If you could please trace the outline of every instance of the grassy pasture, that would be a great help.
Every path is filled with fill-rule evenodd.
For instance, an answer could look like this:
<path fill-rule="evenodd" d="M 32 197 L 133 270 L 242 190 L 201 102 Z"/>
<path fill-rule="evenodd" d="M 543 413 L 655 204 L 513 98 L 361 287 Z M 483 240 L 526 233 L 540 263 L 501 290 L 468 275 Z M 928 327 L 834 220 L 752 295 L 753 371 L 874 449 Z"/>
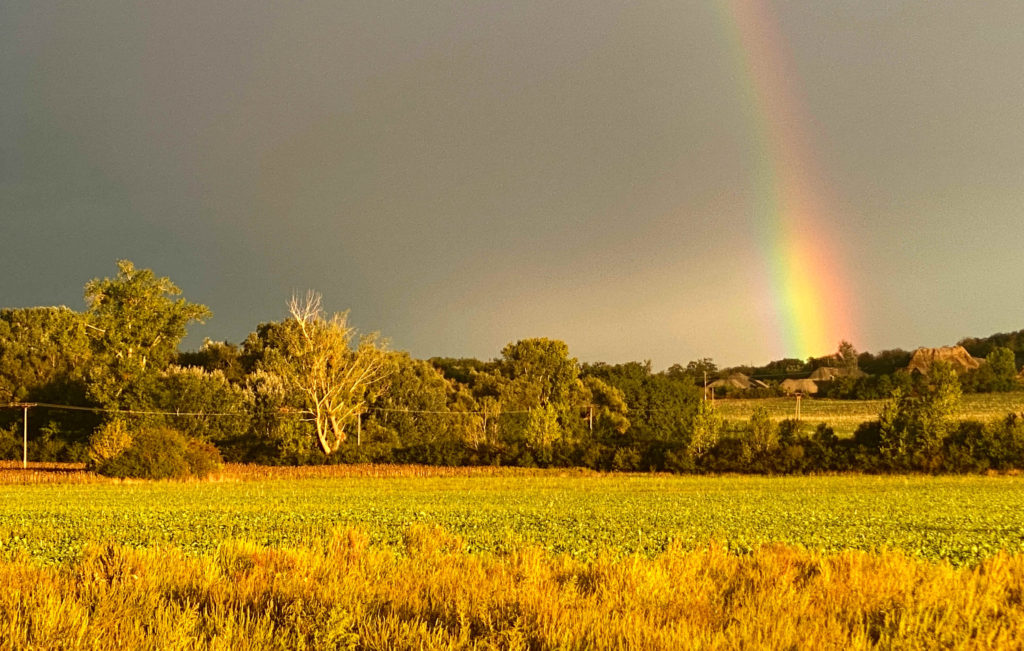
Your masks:
<path fill-rule="evenodd" d="M 805 429 L 810 433 L 821 421 L 832 427 L 839 437 L 851 436 L 860 423 L 877 418 L 884 400 L 842 400 L 806 397 L 801 400 L 801 419 L 805 424 Z M 964 419 L 986 420 L 1005 417 L 1008 413 L 1024 411 L 1024 393 L 1020 392 L 1007 393 L 967 394 L 962 399 L 959 416 Z M 716 405 L 725 419 L 734 422 L 749 420 L 751 414 L 756 407 L 764 407 L 775 422 L 795 417 L 796 399 L 792 397 L 756 399 L 716 399 Z"/>

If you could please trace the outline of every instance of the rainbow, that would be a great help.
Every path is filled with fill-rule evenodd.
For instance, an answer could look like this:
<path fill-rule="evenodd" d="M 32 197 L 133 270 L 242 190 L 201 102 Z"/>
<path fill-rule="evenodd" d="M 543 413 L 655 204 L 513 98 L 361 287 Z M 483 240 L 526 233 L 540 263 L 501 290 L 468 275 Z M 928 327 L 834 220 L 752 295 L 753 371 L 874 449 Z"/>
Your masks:
<path fill-rule="evenodd" d="M 759 153 L 756 176 L 756 203 L 752 208 L 757 243 L 764 251 L 766 270 L 762 296 L 770 299 L 771 326 L 776 334 L 778 353 L 803 358 L 833 353 L 841 339 L 855 340 L 853 296 L 844 280 L 842 253 L 828 220 L 832 212 L 823 196 L 822 184 L 815 178 L 814 152 L 804 125 L 809 124 L 794 86 L 796 76 L 788 62 L 785 45 L 766 0 L 720 0 L 720 5 L 735 58 L 734 64 L 746 82 L 740 84 Z"/>

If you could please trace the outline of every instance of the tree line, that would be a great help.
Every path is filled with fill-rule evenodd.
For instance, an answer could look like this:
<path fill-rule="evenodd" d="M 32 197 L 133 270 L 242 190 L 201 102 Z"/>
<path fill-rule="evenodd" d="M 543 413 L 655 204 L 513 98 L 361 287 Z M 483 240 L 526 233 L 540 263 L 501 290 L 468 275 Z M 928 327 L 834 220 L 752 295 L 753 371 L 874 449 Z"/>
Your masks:
<path fill-rule="evenodd" d="M 120 260 L 116 277 L 92 280 L 85 287 L 85 311 L 61 307 L 0 310 L 0 404 L 34 404 L 29 437 L 31 459 L 87 462 L 107 474 L 163 476 L 207 473 L 221 461 L 279 464 L 389 462 L 459 465 L 577 466 L 611 470 L 663 470 L 685 472 L 805 472 L 839 470 L 967 470 L 1024 466 L 1024 428 L 1014 416 L 995 424 L 958 423 L 951 414 L 963 388 L 952 368 L 889 389 L 890 398 L 877 421 L 863 425 L 852 439 L 839 439 L 824 425 L 809 435 L 795 420 L 775 423 L 760 409 L 745 423 L 726 423 L 702 391 L 706 370 L 717 371 L 709 358 L 655 372 L 649 362 L 579 364 L 562 341 L 536 337 L 507 344 L 496 359 L 446 358 L 419 359 L 388 349 L 377 334 L 359 334 L 342 314 L 326 314 L 316 293 L 291 299 L 286 319 L 261 324 L 240 344 L 207 341 L 198 351 L 177 351 L 189 325 L 211 315 L 207 307 L 186 301 L 170 280 Z M 21 411 L 0 409 L 0 456 L 20 457 Z M 846 342 L 831 360 L 863 360 Z"/>

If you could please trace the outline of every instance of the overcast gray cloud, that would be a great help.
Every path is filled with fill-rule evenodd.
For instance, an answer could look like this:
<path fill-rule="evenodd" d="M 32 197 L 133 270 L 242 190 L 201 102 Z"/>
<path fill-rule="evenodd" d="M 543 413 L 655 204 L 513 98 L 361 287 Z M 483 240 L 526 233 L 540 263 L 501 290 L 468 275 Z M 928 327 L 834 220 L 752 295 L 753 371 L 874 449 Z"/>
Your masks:
<path fill-rule="evenodd" d="M 379 330 L 413 355 L 494 356 L 505 342 L 528 336 L 562 337 L 580 358 L 613 361 L 652 358 L 658 367 L 706 355 L 727 363 L 760 362 L 788 353 L 760 333 L 769 308 L 751 276 L 764 272 L 764 244 L 749 214 L 759 162 L 746 78 L 729 35 L 725 3 L 667 2 L 113 2 L 5 2 L 0 9 L 0 284 L 2 305 L 66 304 L 80 308 L 82 285 L 91 277 L 114 274 L 114 260 L 124 257 L 174 279 L 190 299 L 208 304 L 216 316 L 189 337 L 239 340 L 260 321 L 281 317 L 293 290 L 320 289 L 330 309 L 349 309 L 357 326 Z M 859 296 L 859 349 L 932 345 L 1024 326 L 1024 2 L 847 2 L 765 2 L 778 23 L 780 49 L 789 57 L 821 188 L 833 212 L 825 217 L 850 264 L 843 272 Z"/>

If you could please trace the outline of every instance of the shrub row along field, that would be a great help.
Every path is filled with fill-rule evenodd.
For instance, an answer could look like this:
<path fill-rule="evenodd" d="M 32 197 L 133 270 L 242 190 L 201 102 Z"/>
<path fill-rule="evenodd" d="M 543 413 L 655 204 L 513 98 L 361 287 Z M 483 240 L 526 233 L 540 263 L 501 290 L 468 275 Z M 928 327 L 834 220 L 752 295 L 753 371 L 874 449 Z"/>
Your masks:
<path fill-rule="evenodd" d="M 74 560 L 88 543 L 116 543 L 132 547 L 171 545 L 193 555 L 213 553 L 222 542 L 242 539 L 270 547 L 319 545 L 340 528 L 363 529 L 374 545 L 397 550 L 410 526 L 435 525 L 462 538 L 467 552 L 506 552 L 528 545 L 583 560 L 602 555 L 659 554 L 674 542 L 686 549 L 714 543 L 744 553 L 762 543 L 783 542 L 823 551 L 897 549 L 913 557 L 947 560 L 957 565 L 975 563 L 1000 551 L 1024 553 L 1024 477 L 693 477 L 583 474 L 534 471 L 459 470 L 446 477 L 442 468 L 417 478 L 413 468 L 395 469 L 392 476 L 374 466 L 327 468 L 302 474 L 286 468 L 277 479 L 269 469 L 258 469 L 264 479 L 247 479 L 255 471 L 230 466 L 221 481 L 182 483 L 152 482 L 0 484 L 0 546 L 7 553 L 23 553 L 46 564 Z"/>
<path fill-rule="evenodd" d="M 75 563 L 47 569 L 24 559 L 0 562 L 0 626 L 4 627 L 0 649 L 305 649 L 691 649 L 1019 648 L 1024 643 L 1023 556 L 997 555 L 970 569 L 914 560 L 894 551 L 875 555 L 849 551 L 830 556 L 778 546 L 764 547 L 742 556 L 713 546 L 690 552 L 674 547 L 654 557 L 600 558 L 587 563 L 527 547 L 504 555 L 462 553 L 463 541 L 426 526 L 408 531 L 401 553 L 369 546 L 364 535 L 346 530 L 313 548 L 269 548 L 247 543 L 224 544 L 213 554 L 194 558 L 172 548 L 134 550 L 122 547 L 90 547 Z"/>
<path fill-rule="evenodd" d="M 800 402 L 801 419 L 805 424 L 805 430 L 809 433 L 819 423 L 825 422 L 840 437 L 850 437 L 860 424 L 877 419 L 885 400 L 842 400 L 823 398 L 803 398 Z M 1008 414 L 1024 410 L 1024 393 L 964 394 L 957 414 L 957 418 L 984 421 L 1002 418 Z M 774 422 L 795 418 L 796 412 L 796 397 L 780 397 L 776 398 L 742 399 L 719 399 L 714 403 L 726 421 L 737 423 L 748 421 L 756 407 L 765 408 Z"/>

